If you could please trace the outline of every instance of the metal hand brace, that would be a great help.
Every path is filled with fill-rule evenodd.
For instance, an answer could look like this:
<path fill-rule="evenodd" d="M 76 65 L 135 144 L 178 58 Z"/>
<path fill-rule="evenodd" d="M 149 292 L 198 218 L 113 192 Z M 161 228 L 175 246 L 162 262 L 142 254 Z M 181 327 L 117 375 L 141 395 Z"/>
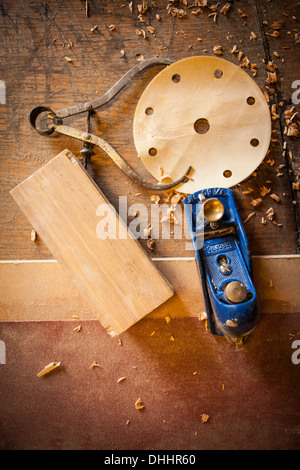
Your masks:
<path fill-rule="evenodd" d="M 103 150 L 131 180 L 145 188 L 156 191 L 159 190 L 167 190 L 187 181 L 188 175 L 192 169 L 190 165 L 182 177 L 170 183 L 151 183 L 146 181 L 127 163 L 111 145 L 102 138 L 90 133 L 91 128 L 90 123 L 91 117 L 95 110 L 106 104 L 110 101 L 127 85 L 140 73 L 151 67 L 161 65 L 169 65 L 173 62 L 169 59 L 155 58 L 151 58 L 134 66 L 109 90 L 103 95 L 91 101 L 60 110 L 55 112 L 49 106 L 38 106 L 33 108 L 29 114 L 29 119 L 30 123 L 37 132 L 42 135 L 50 135 L 55 131 L 61 134 L 69 136 L 84 142 L 84 147 L 81 151 L 83 158 L 83 164 L 86 169 L 88 159 L 93 155 L 92 146 L 97 146 Z M 63 118 L 83 113 L 87 111 L 87 127 L 85 132 L 63 124 Z M 37 119 L 43 113 L 47 113 L 47 118 L 52 120 L 51 126 L 44 129 L 37 127 Z"/>

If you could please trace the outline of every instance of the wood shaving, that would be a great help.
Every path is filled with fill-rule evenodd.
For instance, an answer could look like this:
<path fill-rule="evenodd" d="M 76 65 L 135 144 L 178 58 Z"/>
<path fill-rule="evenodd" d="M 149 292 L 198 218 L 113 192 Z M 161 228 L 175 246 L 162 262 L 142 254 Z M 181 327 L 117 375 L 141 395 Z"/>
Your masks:
<path fill-rule="evenodd" d="M 171 188 L 169 191 L 168 189 L 165 193 L 164 197 L 164 201 L 167 203 L 169 203 L 171 198 L 174 193 L 174 192 Z"/>
<path fill-rule="evenodd" d="M 300 182 L 295 182 L 297 183 L 293 182 L 292 185 L 293 190 L 295 190 L 299 191 L 300 189 Z"/>
<path fill-rule="evenodd" d="M 97 28 L 98 30 L 98 25 L 97 24 L 89 30 L 92 32 L 94 32 Z"/>
<path fill-rule="evenodd" d="M 40 371 L 37 375 L 39 377 L 43 376 L 49 373 L 53 370 L 57 368 L 61 365 L 61 362 L 51 362 Z"/>
<path fill-rule="evenodd" d="M 101 367 L 100 364 L 98 364 L 95 360 L 89 367 L 89 369 L 94 369 L 95 367 L 98 368 L 96 367 Z"/>
<path fill-rule="evenodd" d="M 172 180 L 171 176 L 167 174 L 162 176 L 161 175 L 160 181 L 163 182 L 167 180 Z M 184 176 L 186 176 L 185 174 Z"/>
<path fill-rule="evenodd" d="M 153 203 L 158 204 L 160 200 L 160 196 L 158 195 L 152 195 L 151 194 L 150 199 Z"/>
<path fill-rule="evenodd" d="M 30 238 L 32 242 L 35 242 L 37 239 L 37 232 L 35 230 L 31 230 L 31 233 Z"/>
<path fill-rule="evenodd" d="M 189 180 L 194 181 L 194 179 L 188 175 L 184 174 L 186 175 L 184 175 L 186 179 L 187 178 Z"/>
<path fill-rule="evenodd" d="M 264 186 L 263 186 L 261 191 L 260 194 L 263 198 L 265 195 L 270 193 L 271 189 L 272 188 L 267 188 Z"/>
<path fill-rule="evenodd" d="M 281 201 L 280 197 L 275 194 L 270 194 L 270 197 L 278 203 Z"/>
<path fill-rule="evenodd" d="M 174 342 L 175 340 L 174 336 L 172 334 L 169 338 L 170 341 Z"/>
<path fill-rule="evenodd" d="M 142 14 L 146 13 L 146 12 L 148 9 L 147 1 L 145 0 L 143 0 L 142 4 L 138 4 L 137 6 L 138 10 L 138 12 Z"/>
<path fill-rule="evenodd" d="M 166 323 L 169 324 L 171 320 L 170 316 L 168 314 L 165 318 Z"/>
<path fill-rule="evenodd" d="M 251 205 L 254 207 L 256 207 L 260 205 L 262 201 L 262 199 L 261 198 L 257 198 L 255 199 L 251 198 Z"/>
<path fill-rule="evenodd" d="M 80 325 L 79 325 L 73 329 L 75 330 L 73 331 L 80 332 L 82 330 L 82 326 Z"/>
<path fill-rule="evenodd" d="M 209 419 L 209 415 L 208 415 L 204 413 L 201 415 L 201 419 L 202 423 L 207 423 Z"/>
<path fill-rule="evenodd" d="M 278 68 L 276 64 L 275 64 L 273 60 L 272 61 L 268 61 L 266 68 L 271 72 L 273 72 Z"/>
<path fill-rule="evenodd" d="M 220 13 L 224 13 L 222 14 L 226 15 L 231 6 L 231 5 L 229 2 L 227 3 L 221 8 Z"/>
<path fill-rule="evenodd" d="M 116 30 L 116 26 L 113 24 L 112 23 L 109 27 L 109 30 L 112 31 Z"/>
<path fill-rule="evenodd" d="M 247 16 L 239 7 L 237 10 L 241 18 L 246 18 Z"/>
<path fill-rule="evenodd" d="M 244 223 L 248 222 L 249 220 L 253 218 L 256 214 L 256 212 L 251 212 L 253 213 L 250 213 L 244 221 Z"/>
<path fill-rule="evenodd" d="M 213 21 L 216 22 L 217 22 L 217 12 L 212 12 L 214 13 L 211 13 L 207 16 L 209 17 L 213 17 Z"/>
<path fill-rule="evenodd" d="M 142 29 L 140 30 L 137 29 L 136 31 L 136 35 L 144 37 L 143 38 L 143 39 L 147 39 L 147 35 L 146 31 Z"/>
<path fill-rule="evenodd" d="M 170 201 L 172 205 L 177 205 L 183 197 L 183 194 L 177 193 L 176 194 L 172 196 Z"/>
<path fill-rule="evenodd" d="M 204 321 L 207 320 L 207 313 L 204 311 L 198 314 L 198 318 L 200 321 Z"/>
<path fill-rule="evenodd" d="M 265 98 L 268 104 L 270 102 L 270 98 L 268 92 L 266 91 L 263 92 Z"/>
<path fill-rule="evenodd" d="M 283 28 L 284 24 L 284 20 L 280 20 L 276 22 L 274 22 L 271 24 L 271 28 L 276 29 L 274 30 L 279 30 Z"/>
<path fill-rule="evenodd" d="M 276 72 L 267 72 L 267 83 L 277 83 L 277 76 Z"/>
<path fill-rule="evenodd" d="M 143 403 L 142 398 L 138 398 L 135 403 L 135 407 L 137 410 L 141 410 L 145 408 L 144 404 Z"/>
<path fill-rule="evenodd" d="M 297 115 L 299 113 L 295 112 L 295 106 L 292 106 L 291 108 L 284 111 L 284 113 L 285 119 L 287 124 L 290 124 L 294 119 Z"/>
<path fill-rule="evenodd" d="M 198 10 L 192 10 L 191 13 L 192 14 L 196 16 L 201 13 L 202 15 L 203 11 L 202 12 L 201 8 L 196 9 Z"/>
<path fill-rule="evenodd" d="M 121 383 L 126 380 L 126 377 L 120 377 L 117 381 L 117 383 Z"/>
<path fill-rule="evenodd" d="M 155 247 L 155 241 L 153 239 L 149 238 L 147 241 L 147 246 L 150 251 L 153 251 Z"/>
<path fill-rule="evenodd" d="M 245 190 L 241 192 L 246 195 L 251 193 L 252 191 L 253 193 L 253 189 L 252 188 L 248 188 L 248 190 Z"/>
<path fill-rule="evenodd" d="M 274 210 L 271 206 L 266 212 L 266 215 L 268 219 L 272 221 L 275 214 Z"/>
<path fill-rule="evenodd" d="M 70 57 L 66 56 L 64 57 L 67 62 L 71 63 L 72 61 L 72 59 Z"/>
<path fill-rule="evenodd" d="M 297 124 L 293 123 L 292 125 L 288 127 L 286 132 L 284 132 L 287 136 L 292 137 L 297 137 L 299 136 L 299 132 L 297 126 Z"/>
<path fill-rule="evenodd" d="M 218 45 L 216 45 L 215 47 L 214 45 L 213 52 L 217 55 L 223 55 L 223 50 L 222 46 Z"/>
<path fill-rule="evenodd" d="M 279 119 L 279 115 L 277 114 L 276 105 L 277 104 L 273 104 L 271 107 L 271 113 L 273 122 L 274 121 L 278 119 Z"/>
<path fill-rule="evenodd" d="M 188 15 L 187 14 L 186 10 L 172 6 L 172 4 L 169 4 L 167 7 L 168 14 L 169 14 L 174 17 L 176 17 L 180 19 L 184 18 Z"/>
<path fill-rule="evenodd" d="M 286 124 L 284 131 L 284 134 L 290 137 L 299 137 L 298 122 L 295 120 L 298 114 L 295 110 L 295 106 L 292 106 L 291 108 L 284 111 L 284 115 Z"/>
<path fill-rule="evenodd" d="M 147 31 L 154 35 L 155 35 L 155 28 L 151 26 L 148 26 L 147 29 Z"/>

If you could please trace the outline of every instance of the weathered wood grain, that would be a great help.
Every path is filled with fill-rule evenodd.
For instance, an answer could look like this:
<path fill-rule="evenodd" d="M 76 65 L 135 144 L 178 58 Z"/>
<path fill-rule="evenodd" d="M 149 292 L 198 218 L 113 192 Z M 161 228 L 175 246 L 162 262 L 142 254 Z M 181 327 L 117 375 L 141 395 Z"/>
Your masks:
<path fill-rule="evenodd" d="M 274 122 L 274 132 L 269 154 L 254 176 L 234 189 L 242 219 L 252 212 L 251 197 L 259 198 L 262 185 L 266 185 L 282 199 L 279 204 L 265 196 L 261 205 L 256 208 L 256 216 L 244 225 L 253 254 L 296 253 L 299 224 L 299 202 L 294 204 L 299 193 L 292 190 L 292 183 L 297 181 L 299 139 L 284 136 L 284 111 L 291 106 L 291 83 L 298 78 L 299 62 L 299 44 L 295 44 L 294 35 L 299 23 L 292 16 L 299 17 L 299 8 L 292 3 L 252 1 L 234 2 L 226 15 L 219 12 L 225 1 L 219 4 L 215 23 L 212 10 L 206 7 L 195 16 L 196 8 L 186 8 L 186 17 L 182 18 L 168 14 L 165 1 L 157 0 L 155 8 L 150 1 L 142 23 L 138 17 L 137 2 L 133 2 L 133 13 L 128 7 L 128 1 L 89 1 L 89 17 L 86 16 L 84 2 L 63 2 L 56 0 L 47 3 L 4 0 L 0 11 L 1 65 L 1 78 L 6 84 L 6 105 L 0 105 L 1 210 L 0 227 L 1 245 L 0 258 L 22 258 L 27 259 L 52 258 L 44 243 L 33 244 L 30 239 L 31 227 L 10 196 L 9 191 L 64 148 L 69 148 L 78 156 L 82 147 L 80 143 L 62 136 L 41 137 L 31 129 L 28 122 L 28 113 L 33 106 L 44 103 L 56 110 L 91 99 L 104 93 L 130 68 L 137 62 L 137 57 L 167 56 L 175 61 L 193 55 L 213 55 L 214 45 L 223 46 L 223 58 L 241 65 L 238 55 L 230 52 L 235 44 L 252 63 L 256 63 L 258 72 L 254 79 L 261 89 L 265 90 L 267 74 L 266 64 L 276 50 L 280 56 L 275 61 L 279 78 L 269 104 L 282 102 L 278 120 Z M 105 138 L 144 178 L 151 178 L 136 156 L 132 134 L 132 123 L 135 107 L 144 88 L 161 67 L 145 72 L 111 102 L 97 113 L 93 122 L 93 132 Z M 150 211 L 151 193 L 133 184 L 100 150 L 96 149 L 88 170 L 114 207 L 118 208 L 119 196 L 128 196 L 128 205 L 139 202 L 145 203 Z M 155 256 L 186 256 L 185 240 L 160 240 L 155 243 Z M 261 225 L 261 218 L 272 205 L 280 228 L 267 221 L 267 225 Z M 268 36 L 273 30 L 270 24 L 283 18 L 285 22 L 278 39 Z M 67 124 L 85 128 L 85 118 L 76 117 L 65 120 Z M 136 34 L 136 30 L 146 30 L 147 39 Z M 155 28 L 155 35 L 147 31 L 149 25 Z M 252 30 L 257 39 L 249 40 Z M 243 194 L 249 187 L 254 190 L 249 194 Z M 241 18 L 238 8 L 247 15 Z M 141 244 L 147 249 L 146 240 L 141 240 Z M 285 140 L 288 151 L 283 155 Z M 73 62 L 67 62 L 65 57 L 70 57 Z M 292 151 L 293 161 L 287 154 Z"/>

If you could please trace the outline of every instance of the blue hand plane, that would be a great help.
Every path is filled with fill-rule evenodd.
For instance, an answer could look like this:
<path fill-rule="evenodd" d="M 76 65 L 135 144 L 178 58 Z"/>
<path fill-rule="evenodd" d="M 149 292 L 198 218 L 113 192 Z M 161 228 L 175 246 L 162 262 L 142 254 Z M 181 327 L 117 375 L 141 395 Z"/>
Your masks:
<path fill-rule="evenodd" d="M 186 197 L 183 202 L 195 252 L 198 271 L 201 279 L 209 328 L 212 334 L 224 336 L 239 349 L 247 337 L 255 328 L 259 320 L 260 312 L 256 293 L 253 282 L 252 260 L 246 236 L 237 208 L 233 193 L 229 188 L 212 188 L 199 191 Z"/>

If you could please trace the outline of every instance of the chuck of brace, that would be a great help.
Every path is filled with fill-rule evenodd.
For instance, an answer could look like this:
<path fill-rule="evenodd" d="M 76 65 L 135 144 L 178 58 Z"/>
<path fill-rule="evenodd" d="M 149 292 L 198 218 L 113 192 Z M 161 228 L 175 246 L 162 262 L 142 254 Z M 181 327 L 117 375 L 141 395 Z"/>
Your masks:
<path fill-rule="evenodd" d="M 83 144 L 83 148 L 80 152 L 83 158 L 83 165 L 85 169 L 87 169 L 87 165 L 89 161 L 91 156 L 94 155 L 93 148 L 93 144 L 90 143 L 86 141 L 85 140 Z M 86 128 L 87 132 L 85 135 L 85 139 L 88 140 L 91 132 L 91 118 L 93 111 L 89 110 L 87 114 L 87 124 Z"/>

